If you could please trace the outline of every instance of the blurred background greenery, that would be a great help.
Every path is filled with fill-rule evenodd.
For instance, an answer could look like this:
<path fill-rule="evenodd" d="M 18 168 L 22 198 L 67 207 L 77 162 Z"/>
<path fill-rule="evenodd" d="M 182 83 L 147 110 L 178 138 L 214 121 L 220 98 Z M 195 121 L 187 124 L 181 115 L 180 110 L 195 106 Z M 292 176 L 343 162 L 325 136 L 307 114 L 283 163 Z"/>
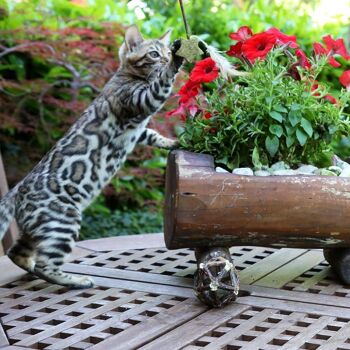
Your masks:
<path fill-rule="evenodd" d="M 64 133 L 96 95 L 118 67 L 118 48 L 122 42 L 125 27 L 137 22 L 145 37 L 158 37 L 171 27 L 173 39 L 184 36 L 183 24 L 177 0 L 130 0 L 0 0 L 0 145 L 11 187 L 21 179 Z M 344 38 L 348 46 L 350 35 L 350 0 L 338 0 L 334 2 L 327 0 L 184 0 L 191 32 L 226 52 L 230 43 L 228 34 L 243 25 L 247 25 L 257 32 L 273 26 L 288 34 L 296 35 L 303 49 L 310 53 L 313 42 L 318 41 L 326 34 Z M 164 192 L 164 177 L 166 161 L 166 151 L 139 147 L 129 159 L 122 171 L 85 212 L 81 235 L 82 239 L 113 235 L 158 232 L 162 231 L 162 208 Z M 166 120 L 161 112 L 152 122 L 151 126 L 168 136 L 174 135 L 174 126 L 180 122 L 176 120 Z M 338 78 L 344 68 L 340 69 L 329 68 L 320 79 L 335 89 L 339 89 Z M 345 137 L 338 145 L 338 154 L 349 157 L 350 142 Z"/>

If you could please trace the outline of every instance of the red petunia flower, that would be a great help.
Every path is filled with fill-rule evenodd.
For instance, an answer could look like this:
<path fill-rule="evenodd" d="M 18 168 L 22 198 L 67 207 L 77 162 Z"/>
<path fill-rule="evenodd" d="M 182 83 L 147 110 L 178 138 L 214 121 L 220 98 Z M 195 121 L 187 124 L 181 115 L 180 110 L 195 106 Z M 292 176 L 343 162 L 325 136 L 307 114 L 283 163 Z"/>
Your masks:
<path fill-rule="evenodd" d="M 298 58 L 299 65 L 303 68 L 306 69 L 310 69 L 311 67 L 311 65 L 306 55 L 303 50 L 299 49 L 298 48 L 295 52 L 295 54 Z"/>
<path fill-rule="evenodd" d="M 338 61 L 337 62 L 333 56 L 331 56 L 328 61 L 329 64 L 336 68 L 340 67 L 341 65 Z"/>
<path fill-rule="evenodd" d="M 232 40 L 240 41 L 244 41 L 251 37 L 253 34 L 251 29 L 247 26 L 243 26 L 239 28 L 237 32 L 230 33 L 229 36 Z"/>
<path fill-rule="evenodd" d="M 337 54 L 341 56 L 345 59 L 348 60 L 350 59 L 350 55 L 349 55 L 345 46 L 344 39 L 340 38 L 338 39 L 334 39 L 330 36 L 332 35 L 328 35 L 323 37 L 323 40 L 326 45 L 328 50 L 333 52 L 331 53 L 333 54 Z"/>
<path fill-rule="evenodd" d="M 188 110 L 191 116 L 194 117 L 199 110 L 199 106 L 198 106 L 195 104 L 189 104 L 187 107 Z"/>
<path fill-rule="evenodd" d="M 276 28 L 273 27 L 269 29 L 264 33 L 272 34 L 275 36 L 277 44 L 285 44 L 289 43 L 289 47 L 294 48 L 298 48 L 298 46 L 296 42 L 296 36 L 291 36 L 287 35 L 280 31 Z"/>
<path fill-rule="evenodd" d="M 319 85 L 317 81 L 315 81 L 311 88 L 311 89 L 312 92 L 316 91 L 319 87 Z M 316 97 L 320 96 L 320 93 L 318 92 L 314 92 L 316 93 L 311 94 Z"/>
<path fill-rule="evenodd" d="M 310 69 L 311 67 L 311 65 L 306 55 L 303 50 L 299 49 L 298 48 L 295 52 L 295 54 L 298 58 L 298 62 L 297 62 L 292 65 L 291 66 L 288 72 L 292 77 L 293 79 L 297 80 L 301 80 L 300 71 L 299 73 L 298 67 L 301 67 L 305 69 Z"/>
<path fill-rule="evenodd" d="M 236 57 L 240 58 L 242 54 L 242 42 L 239 42 L 234 45 L 231 45 L 229 50 L 226 52 L 228 56 Z"/>
<path fill-rule="evenodd" d="M 186 115 L 189 113 L 192 117 L 196 115 L 196 114 L 199 110 L 199 108 L 195 103 L 193 100 L 189 100 L 187 103 L 183 103 L 181 104 L 176 108 L 166 113 L 166 117 L 179 116 L 184 122 L 186 119 Z"/>
<path fill-rule="evenodd" d="M 181 104 L 176 108 L 167 112 L 166 113 L 166 117 L 171 118 L 169 117 L 176 116 L 180 116 L 182 120 L 185 120 L 186 118 L 186 109 L 184 105 L 182 104 Z"/>
<path fill-rule="evenodd" d="M 349 91 L 350 91 L 350 70 L 347 70 L 343 72 L 339 79 L 340 83 Z"/>
<path fill-rule="evenodd" d="M 314 83 L 311 88 L 311 91 L 316 93 L 311 94 L 314 96 L 317 97 L 321 96 L 321 93 L 316 91 L 320 87 L 317 81 L 314 81 Z M 333 104 L 337 104 L 338 102 L 336 98 L 329 94 L 323 97 L 323 99 L 325 99 L 329 101 Z"/>
<path fill-rule="evenodd" d="M 291 65 L 290 69 L 288 71 L 289 75 L 295 80 L 301 80 L 301 77 L 299 73 L 298 68 L 299 64 L 297 63 L 293 63 L 295 64 Z"/>
<path fill-rule="evenodd" d="M 210 82 L 214 80 L 218 77 L 219 73 L 219 70 L 215 62 L 209 57 L 197 62 L 190 75 L 190 80 L 195 83 L 206 83 Z"/>
<path fill-rule="evenodd" d="M 333 104 L 337 104 L 338 102 L 336 98 L 329 94 L 325 96 L 324 97 L 324 98 L 331 102 Z"/>
<path fill-rule="evenodd" d="M 312 44 L 314 45 L 313 46 L 315 55 L 320 56 L 325 55 L 327 54 L 327 50 L 323 47 L 321 43 L 316 42 Z"/>
<path fill-rule="evenodd" d="M 254 35 L 243 43 L 242 48 L 243 53 L 250 61 L 254 63 L 256 59 L 261 58 L 259 59 L 264 59 L 270 50 L 272 49 L 276 42 L 276 39 L 274 35 L 262 32 L 258 34 Z"/>
<path fill-rule="evenodd" d="M 327 49 L 322 46 L 322 44 L 316 42 L 316 43 L 313 44 L 314 52 L 316 56 L 320 56 L 327 55 L 332 52 L 330 51 L 332 50 Z M 336 59 L 332 56 L 330 56 L 328 60 L 328 63 L 334 67 L 336 68 L 341 66 L 341 64 L 335 60 Z"/>
<path fill-rule="evenodd" d="M 178 93 L 178 94 L 180 97 L 179 103 L 185 103 L 189 101 L 192 98 L 198 95 L 200 87 L 200 84 L 194 82 L 190 80 L 188 80 L 180 89 Z"/>

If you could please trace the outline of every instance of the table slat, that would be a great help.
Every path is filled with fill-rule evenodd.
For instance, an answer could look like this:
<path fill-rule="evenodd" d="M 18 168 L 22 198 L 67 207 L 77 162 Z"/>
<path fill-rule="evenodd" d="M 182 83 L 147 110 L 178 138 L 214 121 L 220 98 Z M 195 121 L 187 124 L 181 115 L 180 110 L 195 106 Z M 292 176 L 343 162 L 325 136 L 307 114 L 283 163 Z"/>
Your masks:
<path fill-rule="evenodd" d="M 103 350 L 115 348 L 116 344 L 123 344 L 123 350 L 135 349 L 173 329 L 204 312 L 207 309 L 196 300 L 186 300 L 170 310 L 168 313 L 163 314 L 159 314 L 145 322 L 128 329 L 121 333 L 111 337 L 100 343 L 92 347 L 91 350 Z"/>

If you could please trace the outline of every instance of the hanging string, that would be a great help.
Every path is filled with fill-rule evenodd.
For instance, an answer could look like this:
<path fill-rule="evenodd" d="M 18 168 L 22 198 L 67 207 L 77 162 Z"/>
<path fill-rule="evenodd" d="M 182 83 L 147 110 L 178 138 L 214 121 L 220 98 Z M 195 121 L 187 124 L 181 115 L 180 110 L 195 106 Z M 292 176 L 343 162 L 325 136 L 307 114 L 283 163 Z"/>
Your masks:
<path fill-rule="evenodd" d="M 179 0 L 180 7 L 181 11 L 184 24 L 186 33 L 187 39 L 190 39 L 190 32 L 186 16 L 184 8 L 183 1 L 181 0 Z"/>

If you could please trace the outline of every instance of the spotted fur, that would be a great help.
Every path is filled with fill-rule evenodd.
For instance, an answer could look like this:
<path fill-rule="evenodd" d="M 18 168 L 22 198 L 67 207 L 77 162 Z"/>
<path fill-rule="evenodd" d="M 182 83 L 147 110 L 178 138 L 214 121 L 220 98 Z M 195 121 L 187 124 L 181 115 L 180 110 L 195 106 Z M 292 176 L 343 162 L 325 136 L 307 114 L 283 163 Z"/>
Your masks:
<path fill-rule="evenodd" d="M 8 256 L 20 267 L 50 282 L 74 288 L 87 288 L 93 286 L 93 281 L 88 277 L 66 274 L 60 268 L 71 251 L 79 234 L 82 212 L 117 172 L 137 143 L 145 144 L 167 148 L 176 146 L 176 141 L 165 138 L 155 131 L 146 128 L 151 116 L 160 109 L 171 92 L 175 76 L 183 61 L 173 53 L 178 48 L 176 43 L 169 49 L 169 33 L 156 40 L 144 40 L 136 27 L 132 26 L 127 30 L 124 43 L 119 51 L 121 66 L 99 95 L 66 134 L 28 175 L 0 201 L 0 240 L 14 216 L 17 220 L 21 233 L 20 238 L 8 252 Z"/>

